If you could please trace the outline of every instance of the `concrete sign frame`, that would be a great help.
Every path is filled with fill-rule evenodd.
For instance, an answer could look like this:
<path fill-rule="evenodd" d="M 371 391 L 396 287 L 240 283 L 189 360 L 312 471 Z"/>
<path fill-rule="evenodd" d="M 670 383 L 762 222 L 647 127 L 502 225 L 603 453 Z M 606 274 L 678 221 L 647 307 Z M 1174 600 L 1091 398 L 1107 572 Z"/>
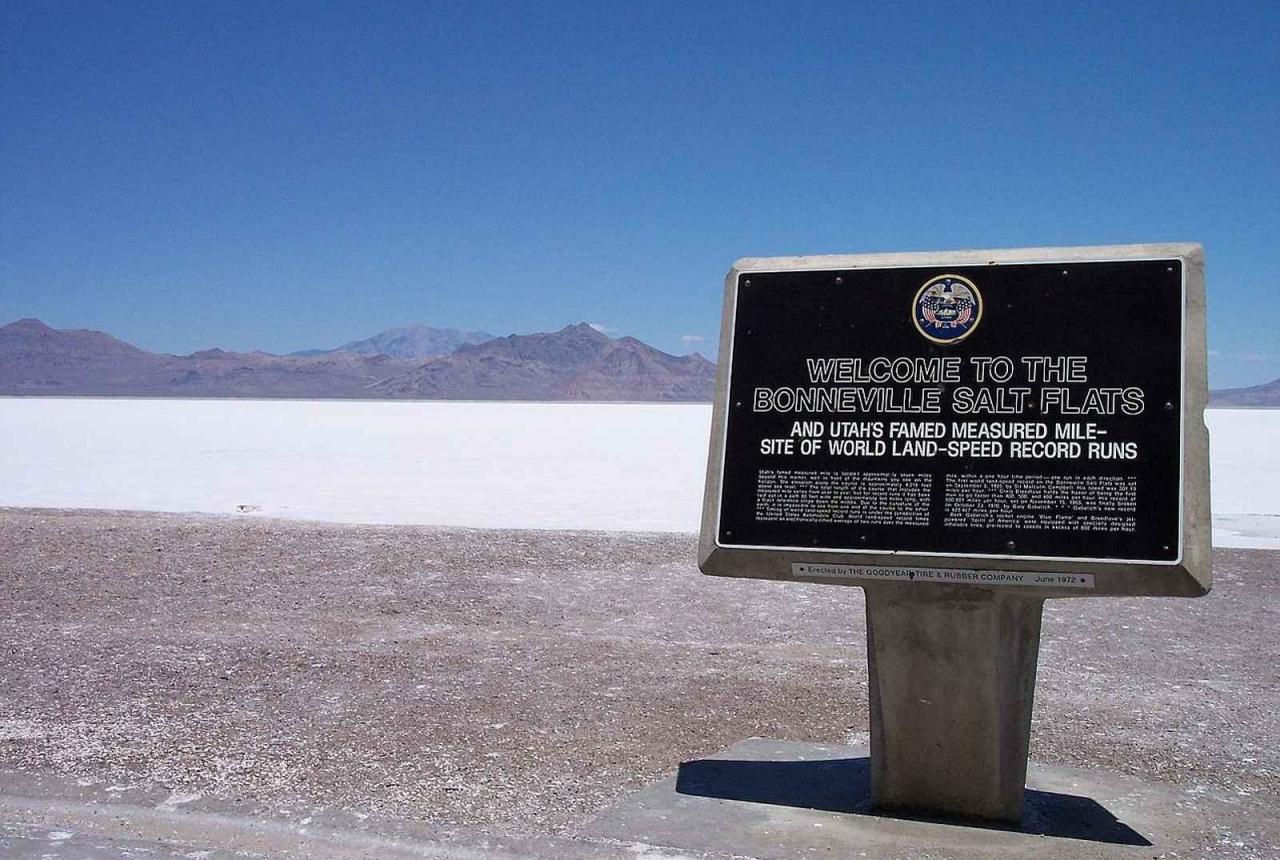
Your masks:
<path fill-rule="evenodd" d="M 725 280 L 717 385 L 705 487 L 699 558 L 702 571 L 713 575 L 865 586 L 866 572 L 885 580 L 900 576 L 924 587 L 937 582 L 967 582 L 995 586 L 1001 579 L 968 579 L 966 573 L 1000 572 L 1047 575 L 1022 579 L 1018 592 L 1046 597 L 1118 596 L 1200 596 L 1211 588 L 1208 435 L 1202 416 L 1208 399 L 1205 335 L 1204 258 L 1199 244 L 1174 243 L 1115 246 L 1044 248 L 738 259 Z M 836 278 L 843 271 L 903 268 L 945 270 L 956 267 L 1091 263 L 1097 262 L 1167 260 L 1181 262 L 1183 296 L 1182 345 L 1180 558 L 1175 562 L 955 555 L 897 551 L 862 552 L 843 550 L 735 546 L 719 539 L 731 376 L 734 363 L 734 327 L 740 286 L 752 273 L 829 272 Z M 1057 574 L 1079 575 L 1054 579 Z"/>

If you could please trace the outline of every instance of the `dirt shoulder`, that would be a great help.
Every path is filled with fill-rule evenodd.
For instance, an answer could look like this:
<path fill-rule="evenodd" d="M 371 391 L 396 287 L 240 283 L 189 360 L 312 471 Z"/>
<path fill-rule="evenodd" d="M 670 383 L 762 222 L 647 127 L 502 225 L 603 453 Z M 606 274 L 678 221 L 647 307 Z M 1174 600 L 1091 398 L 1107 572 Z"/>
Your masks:
<path fill-rule="evenodd" d="M 102 790 L 164 792 L 174 805 L 194 798 L 241 815 L 305 816 L 316 810 L 420 821 L 477 832 L 569 836 L 592 814 L 691 759 L 713 753 L 749 736 L 843 744 L 868 730 L 862 590 L 715 579 L 697 573 L 692 535 L 502 531 L 334 525 L 251 519 L 10 509 L 0 511 L 0 770 L 75 780 Z M 1216 551 L 1215 590 L 1202 600 L 1113 599 L 1050 602 L 1045 618 L 1031 755 L 1035 761 L 1100 769 L 1249 796 L 1280 796 L 1280 552 Z"/>

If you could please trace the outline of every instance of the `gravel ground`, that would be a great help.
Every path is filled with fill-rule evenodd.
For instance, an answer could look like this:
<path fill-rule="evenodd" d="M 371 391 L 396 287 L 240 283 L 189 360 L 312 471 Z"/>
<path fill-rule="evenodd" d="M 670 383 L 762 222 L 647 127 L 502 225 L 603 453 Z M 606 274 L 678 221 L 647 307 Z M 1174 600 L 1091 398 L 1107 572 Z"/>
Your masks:
<path fill-rule="evenodd" d="M 0 770 L 70 779 L 112 791 L 161 788 L 175 805 L 199 798 L 243 811 L 340 810 L 351 815 L 415 820 L 482 833 L 569 836 L 592 814 L 690 759 L 711 754 L 749 736 L 834 743 L 864 742 L 868 716 L 862 590 L 711 578 L 697 573 L 693 535 L 498 531 L 317 524 L 243 518 L 7 509 L 0 517 Z M 1280 802 L 1280 552 L 1224 549 L 1215 553 L 1215 589 L 1202 600 L 1130 599 L 1051 601 L 1046 609 L 1031 752 L 1035 761 L 1100 769 Z"/>

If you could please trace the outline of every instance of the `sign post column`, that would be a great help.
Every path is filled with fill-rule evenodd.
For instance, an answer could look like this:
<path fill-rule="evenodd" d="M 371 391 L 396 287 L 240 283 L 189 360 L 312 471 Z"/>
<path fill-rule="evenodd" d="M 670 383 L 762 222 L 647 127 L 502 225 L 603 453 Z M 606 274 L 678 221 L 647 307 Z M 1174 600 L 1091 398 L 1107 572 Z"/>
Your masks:
<path fill-rule="evenodd" d="M 1021 819 L 1043 600 L 958 586 L 919 586 L 887 583 L 866 587 L 870 717 L 872 803 L 882 811 L 979 819 L 1015 825 Z"/>

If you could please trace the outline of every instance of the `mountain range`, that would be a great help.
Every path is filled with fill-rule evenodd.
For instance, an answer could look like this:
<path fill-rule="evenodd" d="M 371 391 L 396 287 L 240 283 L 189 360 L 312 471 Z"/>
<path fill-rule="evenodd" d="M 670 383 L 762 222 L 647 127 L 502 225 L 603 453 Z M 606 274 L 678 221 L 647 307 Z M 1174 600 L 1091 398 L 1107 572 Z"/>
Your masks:
<path fill-rule="evenodd" d="M 25 319 L 0 327 L 0 395 L 131 396 L 302 398 L 709 401 L 714 391 L 715 365 L 698 354 L 673 357 L 630 337 L 611 338 L 583 322 L 552 332 L 475 341 L 480 335 L 418 326 L 392 330 L 342 348 L 289 355 L 209 349 L 182 356 L 148 352 L 97 330 L 56 330 L 35 319 Z M 433 349 L 454 337 L 462 340 L 451 353 L 409 357 L 416 350 Z M 356 351 L 378 348 L 379 343 L 401 355 Z"/>
<path fill-rule="evenodd" d="M 1211 392 L 1210 405 L 1214 407 L 1229 408 L 1280 408 L 1280 378 L 1266 383 L 1249 387 L 1219 390 Z"/>
<path fill-rule="evenodd" d="M 584 322 L 551 332 L 493 338 L 486 334 L 416 325 L 395 328 L 335 348 L 306 350 L 288 355 L 209 349 L 181 356 L 146 351 L 99 331 L 84 329 L 56 330 L 33 318 L 0 326 L 0 395 L 529 400 L 636 401 L 710 401 L 715 387 L 715 364 L 697 353 L 674 357 L 631 337 L 612 338 Z M 1231 408 L 1280 408 L 1279 379 L 1259 386 L 1211 391 L 1210 406 Z"/>
<path fill-rule="evenodd" d="M 494 339 L 493 335 L 479 331 L 465 332 L 449 328 L 435 328 L 421 324 L 389 329 L 369 338 L 353 341 L 332 349 L 312 349 L 291 353 L 295 356 L 306 357 L 343 352 L 365 355 L 383 355 L 394 358 L 416 359 L 447 355 L 463 344 L 475 344 Z"/>
<path fill-rule="evenodd" d="M 370 389 L 383 396 L 403 398 L 521 400 L 577 400 L 710 401 L 715 389 L 715 365 L 700 355 L 674 356 L 657 350 L 632 337 L 611 338 L 584 322 L 550 333 L 516 335 L 460 346 L 448 356 L 426 361 L 409 370 L 374 384 Z"/>

